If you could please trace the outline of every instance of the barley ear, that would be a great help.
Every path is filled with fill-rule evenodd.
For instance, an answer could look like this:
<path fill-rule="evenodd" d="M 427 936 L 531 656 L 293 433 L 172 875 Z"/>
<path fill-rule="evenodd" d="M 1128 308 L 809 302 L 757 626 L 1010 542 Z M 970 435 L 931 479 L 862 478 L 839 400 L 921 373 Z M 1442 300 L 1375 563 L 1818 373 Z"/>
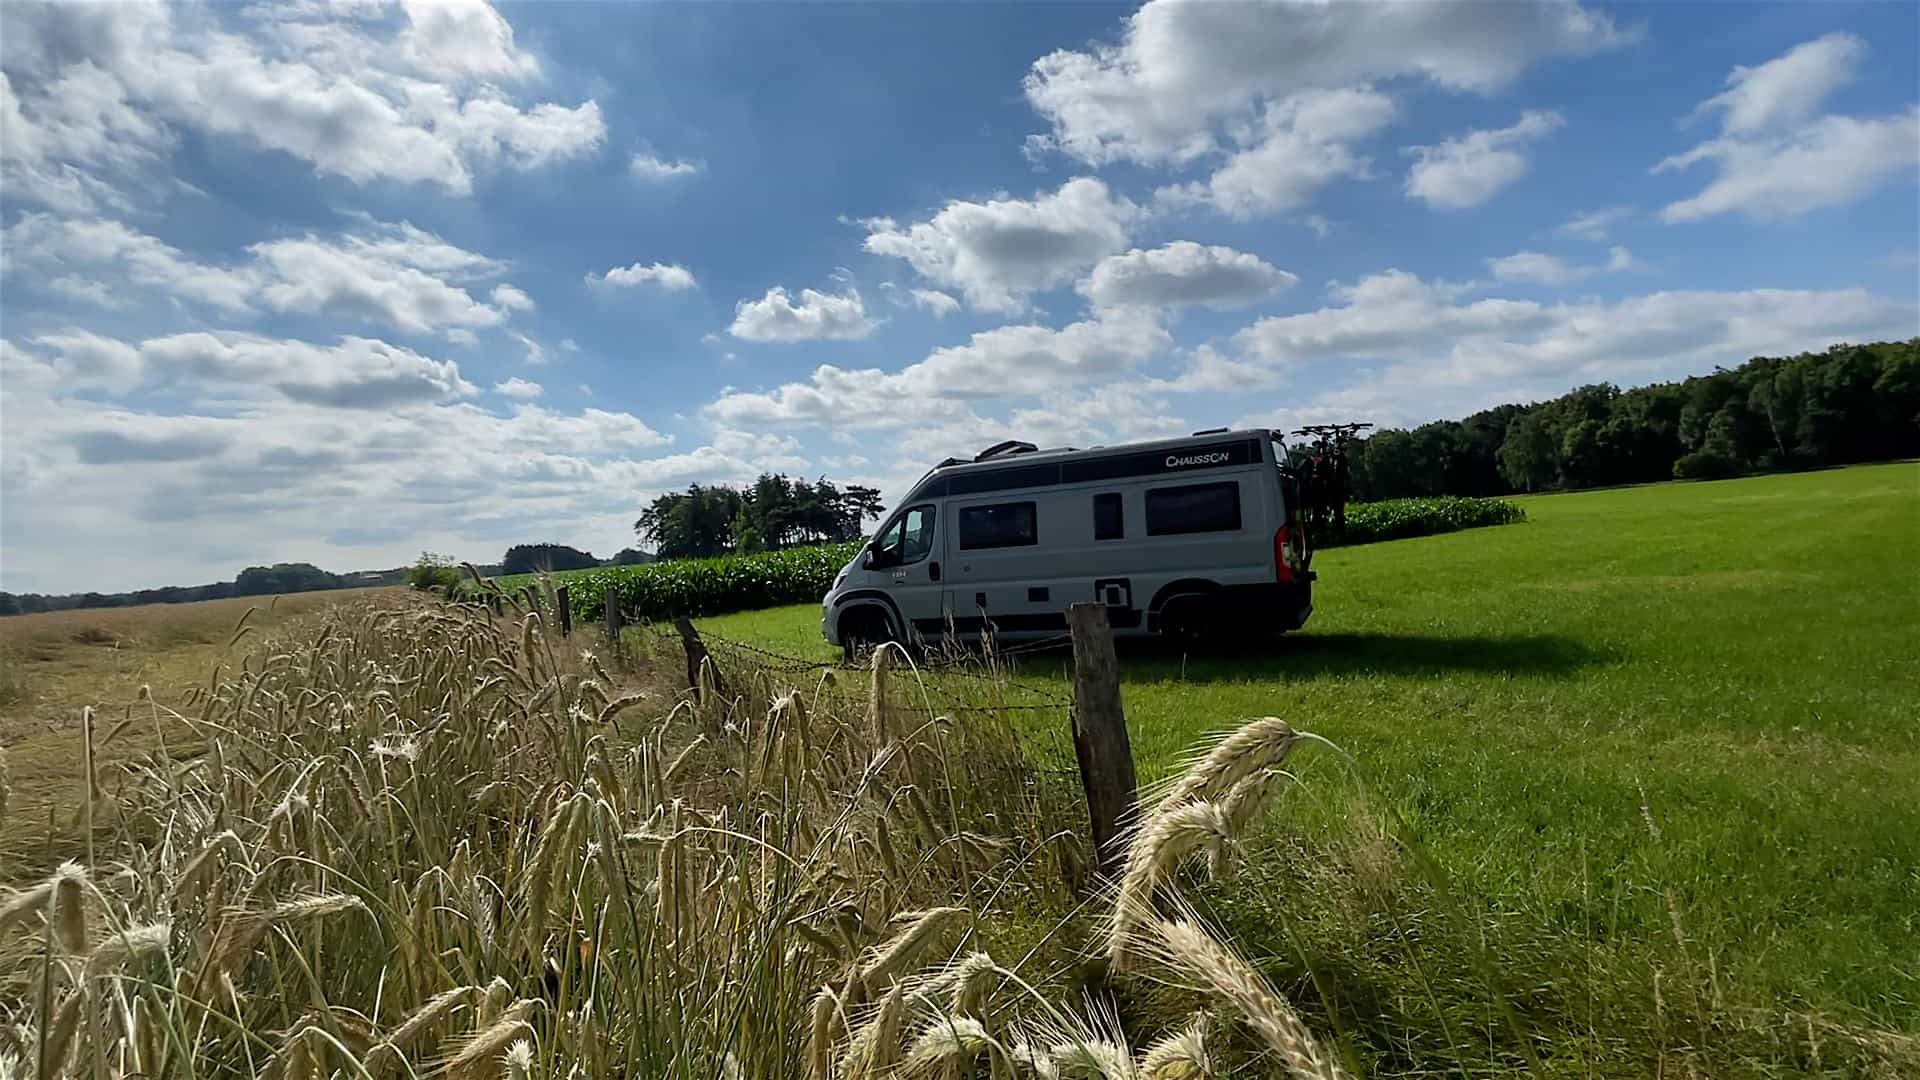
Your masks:
<path fill-rule="evenodd" d="M 1205 1040 L 1207 1017 L 1200 1013 L 1184 1028 L 1153 1043 L 1144 1050 L 1139 1061 L 1138 1071 L 1143 1080 L 1193 1080 L 1210 1075 L 1212 1068 Z"/>
<path fill-rule="evenodd" d="M 1159 809 L 1129 838 L 1125 862 L 1108 923 L 1107 946 L 1109 961 L 1116 970 L 1124 970 L 1131 940 L 1139 928 L 1153 918 L 1155 896 L 1183 859 L 1197 852 L 1217 853 L 1231 843 L 1230 825 L 1226 812 L 1211 802 L 1186 802 Z"/>
<path fill-rule="evenodd" d="M 1278 1056 L 1291 1075 L 1308 1080 L 1336 1080 L 1344 1075 L 1338 1064 L 1321 1046 L 1292 1007 L 1248 963 L 1189 917 L 1171 921 L 1161 921 L 1139 938 L 1158 961 L 1186 982 L 1232 1006 L 1251 1030 Z"/>
<path fill-rule="evenodd" d="M 1282 763 L 1292 748 L 1303 736 L 1285 721 L 1275 717 L 1266 717 L 1250 722 L 1228 735 L 1198 760 L 1160 795 L 1154 806 L 1154 813 L 1192 800 L 1216 798 L 1245 778 Z"/>
<path fill-rule="evenodd" d="M 84 902 L 85 871 L 76 863 L 69 861 L 64 863 L 55 871 L 49 913 L 57 941 L 70 955 L 79 955 L 85 951 L 87 924 Z"/>

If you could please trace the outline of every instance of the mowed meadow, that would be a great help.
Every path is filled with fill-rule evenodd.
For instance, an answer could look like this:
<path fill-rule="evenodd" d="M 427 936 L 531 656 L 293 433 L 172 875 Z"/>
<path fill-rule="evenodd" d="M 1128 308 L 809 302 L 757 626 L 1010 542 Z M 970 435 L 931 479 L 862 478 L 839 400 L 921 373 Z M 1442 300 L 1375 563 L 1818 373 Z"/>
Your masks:
<path fill-rule="evenodd" d="M 6 1075 L 675 1077 L 1092 1076 L 1910 1076 L 1920 1074 L 1920 636 L 1920 466 L 1898 465 L 1525 498 L 1526 522 L 1319 553 L 1315 617 L 1300 634 L 1197 654 L 1123 647 L 1123 697 L 1142 778 L 1158 780 L 1118 881 L 1090 881 L 1078 784 L 1060 757 L 1066 722 L 1065 693 L 1064 654 L 1021 654 L 1009 670 L 917 671 L 886 653 L 873 670 L 836 668 L 811 604 L 703 619 L 725 688 L 692 695 L 676 652 L 644 627 L 613 648 L 587 630 L 562 640 L 537 615 L 390 593 L 324 601 L 214 614 L 177 642 L 150 623 L 90 696 L 54 669 L 78 638 L 10 668 L 22 689 L 0 707 L 16 790 L 37 793 L 0 823 L 0 1050 Z M 2 622 L 15 646 L 41 639 L 33 617 Z M 74 714 L 96 705 L 89 745 Z"/>
<path fill-rule="evenodd" d="M 1254 860 L 1227 897 L 1235 926 L 1361 1025 L 1388 1000 L 1411 1028 L 1402 1067 L 1420 1069 L 1453 1042 L 1483 1039 L 1490 1016 L 1447 1015 L 1453 990 L 1472 1001 L 1488 966 L 1522 1016 L 1550 1022 L 1552 1054 L 1606 1061 L 1618 1053 L 1699 1039 L 1725 1050 L 1747 1039 L 1819 1040 L 1822 1023 L 1880 1029 L 1920 1066 L 1920 784 L 1920 469 L 1909 463 L 1705 483 L 1669 484 L 1518 499 L 1529 519 L 1521 524 L 1318 553 L 1315 615 L 1298 635 L 1207 656 L 1122 648 L 1123 698 L 1142 776 L 1165 775 L 1194 741 L 1248 716 L 1276 715 L 1334 741 L 1352 763 L 1314 758 L 1285 817 L 1308 849 L 1360 805 L 1400 827 L 1445 887 L 1390 901 L 1416 868 L 1357 850 L 1350 875 L 1324 879 L 1325 864 Z M 703 619 L 712 633 L 824 658 L 817 605 Z M 1758 1075 L 1829 1069 L 1804 1050 L 1768 1062 L 1730 1055 Z M 1069 658 L 1023 657 L 1020 680 L 1063 679 Z"/>

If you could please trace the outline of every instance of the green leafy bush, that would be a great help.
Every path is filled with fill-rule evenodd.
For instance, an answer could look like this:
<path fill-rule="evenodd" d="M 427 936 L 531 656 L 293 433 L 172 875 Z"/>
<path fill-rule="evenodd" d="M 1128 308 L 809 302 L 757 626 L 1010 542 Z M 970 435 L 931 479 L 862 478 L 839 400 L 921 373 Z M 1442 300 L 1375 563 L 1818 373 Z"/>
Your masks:
<path fill-rule="evenodd" d="M 436 591 L 450 596 L 459 589 L 461 581 L 460 569 L 455 561 L 448 557 L 423 552 L 415 564 L 407 569 L 405 580 L 409 588 L 426 591 Z"/>
<path fill-rule="evenodd" d="M 607 588 L 617 589 L 625 618 L 666 619 L 678 615 L 701 616 L 820 600 L 830 588 L 837 573 L 861 546 L 860 541 L 784 549 L 763 553 L 665 561 L 644 565 L 602 568 L 565 575 L 572 611 L 600 612 Z"/>
<path fill-rule="evenodd" d="M 1351 504 L 1347 507 L 1345 532 L 1336 538 L 1313 537 L 1316 547 L 1346 546 L 1431 535 L 1465 529 L 1514 523 L 1525 520 L 1524 511 L 1516 504 L 1501 499 L 1443 496 L 1423 498 L 1410 498 Z"/>

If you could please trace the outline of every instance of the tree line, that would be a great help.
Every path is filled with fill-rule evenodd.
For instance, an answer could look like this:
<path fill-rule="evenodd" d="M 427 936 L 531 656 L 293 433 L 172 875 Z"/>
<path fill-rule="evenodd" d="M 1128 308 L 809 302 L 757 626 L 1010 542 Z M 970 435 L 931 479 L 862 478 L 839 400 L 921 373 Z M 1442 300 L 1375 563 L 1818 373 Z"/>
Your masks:
<path fill-rule="evenodd" d="M 1436 421 L 1410 429 L 1385 429 L 1349 444 L 1351 498 L 1358 501 L 1433 495 L 1496 495 L 1681 479 L 1703 479 L 1920 456 L 1920 337 L 1907 341 L 1836 345 L 1823 351 L 1778 358 L 1760 357 L 1711 374 L 1623 390 L 1608 382 L 1583 386 L 1546 402 L 1502 405 L 1459 420 Z M 766 550 L 859 539 L 884 509 L 877 489 L 764 474 L 746 489 L 700 484 L 654 499 L 633 526 L 655 553 L 630 547 L 607 561 L 561 544 L 523 544 L 509 548 L 500 565 L 477 568 L 485 575 L 562 569 Z M 0 615 L 83 608 L 178 602 L 401 583 L 409 568 L 334 575 L 304 562 L 247 567 L 233 581 L 105 594 L 0 594 Z"/>
<path fill-rule="evenodd" d="M 641 564 L 654 561 L 654 554 L 634 548 L 624 548 L 609 560 L 598 559 L 589 552 L 565 545 L 552 543 L 513 545 L 503 554 L 499 567 L 499 573 L 505 575 L 550 571 L 561 571 L 593 568 L 600 566 L 617 566 Z"/>
<path fill-rule="evenodd" d="M 1529 405 L 1504 405 L 1458 420 L 1437 421 L 1409 429 L 1386 429 L 1349 444 L 1352 498 L 1357 501 L 1446 494 L 1491 495 L 1574 489 L 1672 479 L 1704 479 L 1920 456 L 1920 338 L 1899 342 L 1836 345 L 1822 352 L 1778 358 L 1754 358 L 1739 366 L 1688 379 L 1622 390 L 1608 382 L 1583 386 L 1557 398 Z"/>
<path fill-rule="evenodd" d="M 405 577 L 406 568 L 338 574 L 325 571 L 307 563 L 279 563 L 243 569 L 233 581 L 194 586 L 171 586 L 116 593 L 87 592 L 61 595 L 0 593 L 0 615 L 25 614 L 84 608 L 122 607 L 158 603 L 181 603 L 239 597 L 399 584 Z"/>
<path fill-rule="evenodd" d="M 684 491 L 660 495 L 644 509 L 634 526 L 636 533 L 652 545 L 659 558 L 682 558 L 774 550 L 811 544 L 857 540 L 864 535 L 866 521 L 879 517 L 884 508 L 878 489 L 856 485 L 838 486 L 824 478 L 811 482 L 778 474 L 762 474 L 747 488 L 693 484 Z"/>

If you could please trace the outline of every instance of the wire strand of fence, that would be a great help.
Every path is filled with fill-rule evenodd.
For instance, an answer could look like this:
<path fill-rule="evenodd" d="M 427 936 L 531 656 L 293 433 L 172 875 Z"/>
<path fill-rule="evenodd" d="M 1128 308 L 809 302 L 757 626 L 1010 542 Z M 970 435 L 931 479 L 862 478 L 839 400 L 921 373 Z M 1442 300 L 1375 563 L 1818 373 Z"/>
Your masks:
<path fill-rule="evenodd" d="M 1073 694 L 1020 677 L 1004 660 L 1022 654 L 990 648 L 970 655 L 952 651 L 911 656 L 909 664 L 895 669 L 897 678 L 913 680 L 908 700 L 929 710 L 932 716 L 958 720 L 993 717 L 1011 721 L 1035 768 L 1053 778 L 1078 776 L 1071 742 Z M 699 628 L 700 641 L 734 686 L 736 677 L 757 674 L 802 688 L 805 676 L 833 671 L 832 690 L 848 708 L 863 708 L 871 677 L 871 666 L 842 659 L 796 656 Z M 625 628 L 628 634 L 640 637 L 648 649 L 678 654 L 685 646 L 677 631 L 662 623 L 643 623 Z M 1050 640 L 1031 644 L 1055 644 Z"/>
<path fill-rule="evenodd" d="M 942 677 L 998 682 L 1004 690 L 1036 701 L 995 707 L 1038 709 L 1072 704 L 1072 695 L 1016 679 L 1018 673 L 996 663 L 1000 660 L 1028 655 L 1070 643 L 1069 635 L 981 652 L 924 653 L 913 658 L 912 664 L 917 670 Z M 754 657 L 756 667 L 792 674 L 811 671 L 865 672 L 868 666 L 843 659 L 812 658 L 792 655 L 722 635 L 704 628 L 699 631 L 709 650 Z M 677 635 L 657 624 L 645 624 L 645 630 L 664 642 L 677 642 Z"/>

